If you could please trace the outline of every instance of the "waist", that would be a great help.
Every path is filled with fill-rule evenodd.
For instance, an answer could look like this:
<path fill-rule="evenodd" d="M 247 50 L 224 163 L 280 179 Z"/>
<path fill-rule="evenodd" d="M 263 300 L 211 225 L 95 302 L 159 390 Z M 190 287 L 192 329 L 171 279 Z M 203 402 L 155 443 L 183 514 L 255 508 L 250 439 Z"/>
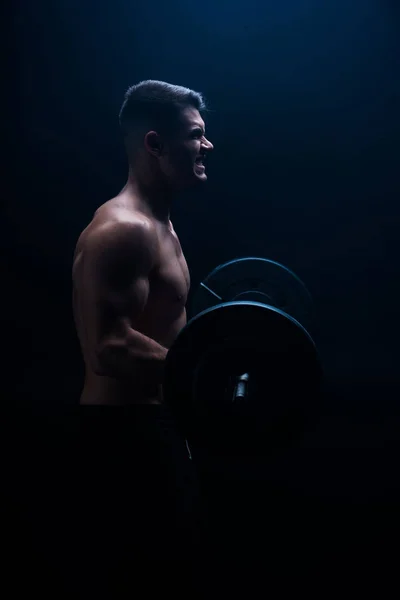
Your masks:
<path fill-rule="evenodd" d="M 161 404 L 163 400 L 162 384 L 155 384 L 149 381 L 145 382 L 133 379 L 127 380 L 119 380 L 108 377 L 95 375 L 92 371 L 86 373 L 84 386 L 80 400 L 81 404 L 106 405 L 152 404 Z"/>

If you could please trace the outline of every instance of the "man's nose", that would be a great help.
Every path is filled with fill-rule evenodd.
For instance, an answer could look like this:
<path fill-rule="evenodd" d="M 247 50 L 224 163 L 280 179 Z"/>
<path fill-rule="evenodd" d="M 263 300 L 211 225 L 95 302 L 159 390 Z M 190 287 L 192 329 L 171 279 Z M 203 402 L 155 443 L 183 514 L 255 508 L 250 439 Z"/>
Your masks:
<path fill-rule="evenodd" d="M 214 145 L 206 138 L 205 139 L 205 145 L 208 151 L 210 151 L 214 149 Z"/>

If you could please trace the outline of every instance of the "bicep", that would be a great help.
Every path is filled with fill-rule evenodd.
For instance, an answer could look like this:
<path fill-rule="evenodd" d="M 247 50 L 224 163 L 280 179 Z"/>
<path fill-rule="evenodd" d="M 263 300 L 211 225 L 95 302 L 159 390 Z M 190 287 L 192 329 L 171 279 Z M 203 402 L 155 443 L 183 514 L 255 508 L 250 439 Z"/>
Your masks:
<path fill-rule="evenodd" d="M 92 252 L 87 264 L 87 279 L 90 283 L 90 291 L 89 295 L 94 317 L 94 341 L 96 346 L 103 342 L 105 338 L 125 335 L 128 328 L 134 326 L 135 321 L 140 317 L 146 305 L 149 293 L 149 274 L 151 267 L 151 262 L 147 248 L 143 244 L 127 243 L 121 243 L 121 240 L 111 240 L 108 245 L 103 241 L 101 247 Z"/>
<path fill-rule="evenodd" d="M 103 321 L 108 321 L 109 326 L 122 325 L 132 327 L 144 311 L 149 295 L 149 281 L 148 276 L 142 276 L 138 277 L 133 277 L 129 282 L 121 286 L 110 285 L 110 282 L 104 281 L 98 282 L 98 305 Z"/>

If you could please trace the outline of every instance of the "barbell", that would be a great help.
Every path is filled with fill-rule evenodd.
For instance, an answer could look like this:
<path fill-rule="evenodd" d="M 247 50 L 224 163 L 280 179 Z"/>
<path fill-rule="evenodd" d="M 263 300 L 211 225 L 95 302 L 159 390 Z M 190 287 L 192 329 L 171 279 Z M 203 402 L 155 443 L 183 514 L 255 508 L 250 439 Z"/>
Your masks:
<path fill-rule="evenodd" d="M 169 351 L 166 359 L 164 383 L 164 397 L 174 413 L 178 425 L 191 447 L 206 447 L 215 451 L 233 453 L 261 452 L 291 440 L 304 430 L 307 423 L 316 413 L 322 382 L 322 365 L 314 342 L 309 332 L 313 319 L 311 296 L 302 281 L 291 271 L 279 263 L 266 259 L 250 257 L 231 261 L 217 267 L 201 283 L 193 298 L 192 317 L 181 331 Z"/>

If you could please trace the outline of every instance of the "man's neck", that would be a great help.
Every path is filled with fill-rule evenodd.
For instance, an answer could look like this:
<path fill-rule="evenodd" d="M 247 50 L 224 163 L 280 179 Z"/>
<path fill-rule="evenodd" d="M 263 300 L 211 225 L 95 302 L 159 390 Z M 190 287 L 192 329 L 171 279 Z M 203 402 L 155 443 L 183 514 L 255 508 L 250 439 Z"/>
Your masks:
<path fill-rule="evenodd" d="M 126 189 L 127 187 L 129 189 L 133 197 L 139 201 L 158 221 L 168 224 L 170 217 L 170 209 L 172 201 L 172 195 L 171 191 L 161 184 L 159 184 L 155 181 L 141 181 L 130 168 Z"/>

